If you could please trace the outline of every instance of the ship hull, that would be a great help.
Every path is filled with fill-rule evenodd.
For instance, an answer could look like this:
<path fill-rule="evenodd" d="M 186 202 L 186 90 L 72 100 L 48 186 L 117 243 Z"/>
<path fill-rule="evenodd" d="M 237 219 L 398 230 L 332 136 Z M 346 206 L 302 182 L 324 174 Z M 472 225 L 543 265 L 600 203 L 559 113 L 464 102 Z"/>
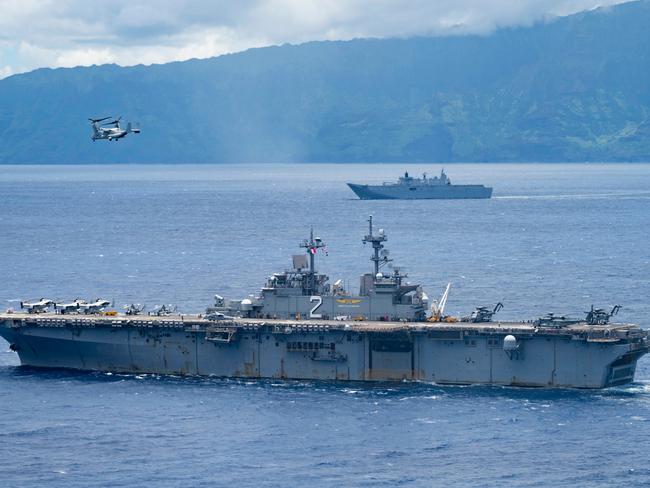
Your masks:
<path fill-rule="evenodd" d="M 305 325 L 239 325 L 232 327 L 197 326 L 184 323 L 171 324 L 143 321 L 142 325 L 126 326 L 105 321 L 88 327 L 61 321 L 53 326 L 34 323 L 17 326 L 11 321 L 0 322 L 0 333 L 18 354 L 22 365 L 51 368 L 68 368 L 93 371 L 182 375 L 207 375 L 220 377 L 355 381 L 417 381 L 441 384 L 486 384 L 535 387 L 602 388 L 633 382 L 637 359 L 647 352 L 647 343 L 611 342 L 592 342 L 577 339 L 571 334 L 521 334 L 518 351 L 505 351 L 502 347 L 504 333 L 496 331 L 466 330 L 442 330 L 426 328 L 370 329 L 364 330 Z"/>
<path fill-rule="evenodd" d="M 409 187 L 402 185 L 364 185 L 347 183 L 351 190 L 362 200 L 391 199 L 405 199 L 409 200 L 420 199 L 489 199 L 492 195 L 492 188 L 481 185 L 425 185 Z"/>

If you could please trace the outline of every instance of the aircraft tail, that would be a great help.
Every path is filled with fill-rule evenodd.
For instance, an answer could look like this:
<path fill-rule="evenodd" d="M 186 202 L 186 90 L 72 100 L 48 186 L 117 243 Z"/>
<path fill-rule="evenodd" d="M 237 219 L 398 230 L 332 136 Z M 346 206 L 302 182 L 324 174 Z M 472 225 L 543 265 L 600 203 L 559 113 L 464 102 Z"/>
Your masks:
<path fill-rule="evenodd" d="M 131 122 L 130 121 L 127 125 L 127 132 L 130 133 L 140 133 L 140 129 L 139 126 L 133 127 Z"/>

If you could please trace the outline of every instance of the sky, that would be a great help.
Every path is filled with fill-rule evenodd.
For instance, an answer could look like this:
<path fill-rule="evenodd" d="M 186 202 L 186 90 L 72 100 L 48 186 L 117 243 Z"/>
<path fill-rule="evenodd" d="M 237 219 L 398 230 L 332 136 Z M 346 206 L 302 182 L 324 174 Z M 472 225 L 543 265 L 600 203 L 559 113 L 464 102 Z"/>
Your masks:
<path fill-rule="evenodd" d="M 487 34 L 501 27 L 526 25 L 564 15 L 625 2 L 626 0 L 244 0 L 111 0 L 103 1 L 69 0 L 0 0 L 0 78 L 42 67 L 66 67 L 110 63 L 122 65 L 148 64 L 209 57 L 240 51 L 254 47 L 319 40 L 342 40 L 361 37 L 406 37 L 418 35 L 435 35 Z"/>

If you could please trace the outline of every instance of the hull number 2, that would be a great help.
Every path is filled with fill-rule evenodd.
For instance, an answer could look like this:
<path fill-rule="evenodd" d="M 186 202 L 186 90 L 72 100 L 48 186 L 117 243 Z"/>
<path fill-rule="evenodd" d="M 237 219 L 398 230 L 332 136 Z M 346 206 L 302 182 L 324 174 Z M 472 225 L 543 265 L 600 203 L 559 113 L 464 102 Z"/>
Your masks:
<path fill-rule="evenodd" d="M 322 297 L 320 296 L 311 296 L 310 299 L 310 303 L 315 303 L 315 305 L 311 308 L 309 317 L 319 319 L 317 318 L 322 318 L 322 314 L 316 312 L 318 309 L 322 304 Z"/>

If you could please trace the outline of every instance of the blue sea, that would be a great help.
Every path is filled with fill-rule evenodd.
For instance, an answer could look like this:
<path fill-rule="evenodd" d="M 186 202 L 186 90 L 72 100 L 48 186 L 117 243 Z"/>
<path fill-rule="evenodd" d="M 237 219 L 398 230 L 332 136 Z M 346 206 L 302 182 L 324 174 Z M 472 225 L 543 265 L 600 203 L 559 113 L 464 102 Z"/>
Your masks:
<path fill-rule="evenodd" d="M 436 297 L 452 282 L 447 312 L 464 315 L 477 306 L 504 302 L 501 319 L 532 319 L 549 312 L 579 316 L 591 306 L 623 305 L 617 319 L 650 327 L 650 164 L 455 164 L 444 168 L 454 183 L 481 183 L 495 187 L 492 200 L 438 201 L 359 201 L 344 183 L 393 181 L 402 171 L 437 173 L 440 166 L 408 165 L 307 165 L 139 166 L 0 166 L 0 308 L 18 307 L 20 299 L 48 297 L 58 300 L 108 298 L 119 308 L 128 303 L 175 304 L 184 312 L 201 312 L 216 293 L 233 298 L 256 292 L 267 276 L 290 266 L 290 257 L 312 228 L 328 244 L 328 256 L 318 255 L 317 268 L 355 290 L 360 274 L 371 269 L 370 249 L 361 242 L 371 213 L 377 226 L 385 229 L 393 262 Z M 641 359 L 634 385 L 600 391 L 550 390 L 475 386 L 457 387 L 404 383 L 390 384 L 254 381 L 111 374 L 22 368 L 7 343 L 0 339 L 0 487 L 194 486 L 351 487 L 369 486 L 648 486 L 650 482 L 650 357 Z"/>

